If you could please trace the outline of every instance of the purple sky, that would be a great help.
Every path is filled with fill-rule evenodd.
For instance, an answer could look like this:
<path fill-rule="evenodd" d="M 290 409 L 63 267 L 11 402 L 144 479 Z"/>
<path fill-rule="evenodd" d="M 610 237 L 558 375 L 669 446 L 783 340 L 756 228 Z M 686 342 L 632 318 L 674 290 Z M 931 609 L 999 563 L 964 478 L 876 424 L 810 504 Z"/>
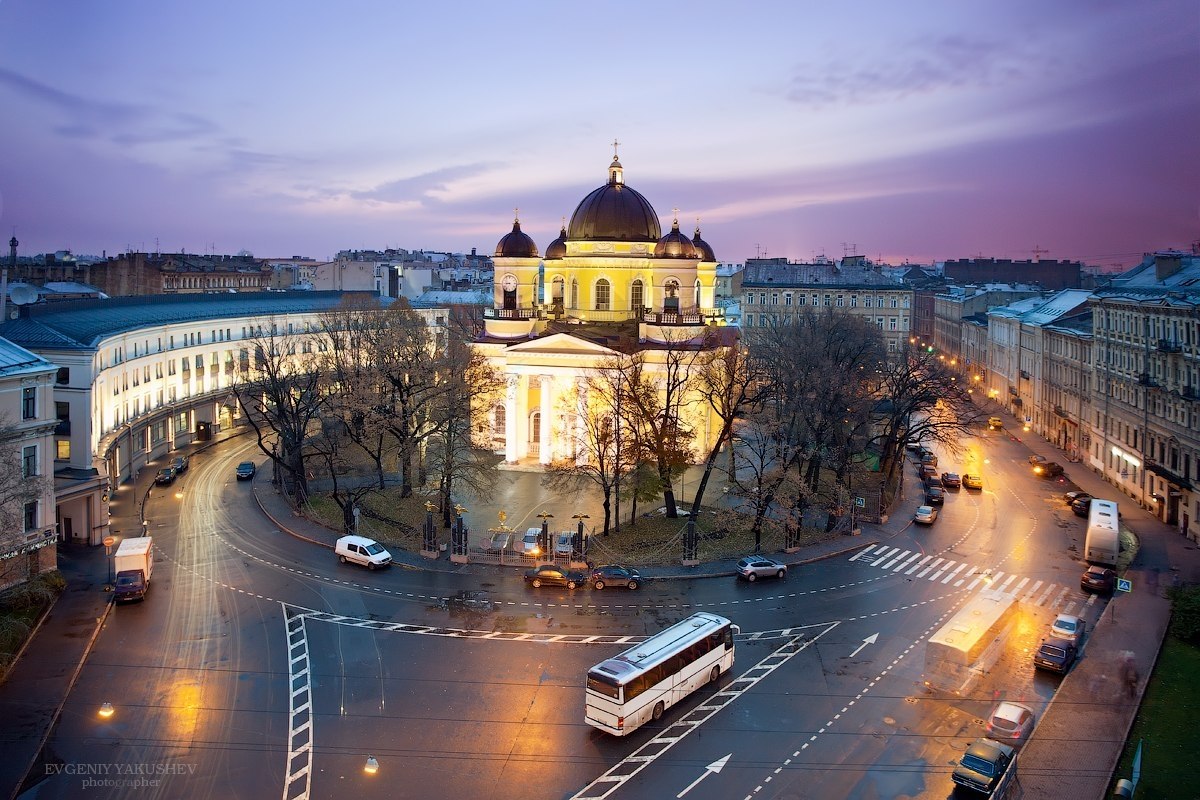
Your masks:
<path fill-rule="evenodd" d="M 651 201 L 668 230 L 674 206 L 689 233 L 698 218 L 720 261 L 738 261 L 759 254 L 804 259 L 848 248 L 895 262 L 983 256 L 1030 258 L 1035 247 L 1097 265 L 1130 265 L 1147 250 L 1188 246 L 1200 237 L 1200 5 L 1194 0 L 1119 2 L 781 2 L 439 3 L 107 0 L 2 0 L 0 9 L 0 234 L 21 239 L 21 252 L 162 250 L 327 258 L 339 249 L 396 247 L 491 252 L 518 207 L 524 228 L 544 250 L 584 194 L 603 183 L 616 137 L 628 183 Z"/>

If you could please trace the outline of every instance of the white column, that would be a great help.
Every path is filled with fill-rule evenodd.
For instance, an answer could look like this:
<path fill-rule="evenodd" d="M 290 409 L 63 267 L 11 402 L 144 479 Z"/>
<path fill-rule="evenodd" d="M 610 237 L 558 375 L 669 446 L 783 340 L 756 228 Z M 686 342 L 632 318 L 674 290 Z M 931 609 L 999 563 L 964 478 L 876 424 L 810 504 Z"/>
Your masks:
<path fill-rule="evenodd" d="M 505 460 L 509 463 L 516 463 L 518 459 L 517 441 L 518 437 L 517 422 L 518 418 L 517 399 L 518 377 L 514 375 L 507 378 L 507 385 L 505 405 Z"/>
<path fill-rule="evenodd" d="M 539 463 L 544 466 L 549 465 L 552 459 L 551 422 L 553 405 L 552 400 L 552 377 L 548 375 L 542 375 L 540 379 L 540 408 L 539 421 L 540 425 L 539 436 L 540 440 Z"/>
<path fill-rule="evenodd" d="M 585 378 L 576 378 L 576 416 L 574 429 L 572 433 L 575 443 L 582 443 L 586 441 L 585 424 L 589 400 L 587 392 L 587 384 Z M 578 444 L 573 444 L 573 448 L 577 448 L 573 454 L 578 463 L 586 463 L 589 457 L 586 449 L 579 448 Z"/>

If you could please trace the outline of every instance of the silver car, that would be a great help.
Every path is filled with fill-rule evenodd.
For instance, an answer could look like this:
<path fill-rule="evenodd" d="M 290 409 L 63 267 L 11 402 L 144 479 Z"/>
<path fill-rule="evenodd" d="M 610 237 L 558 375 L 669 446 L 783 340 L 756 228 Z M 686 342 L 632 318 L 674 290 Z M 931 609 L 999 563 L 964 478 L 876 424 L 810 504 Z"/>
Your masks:
<path fill-rule="evenodd" d="M 1065 614 L 1058 614 L 1051 628 L 1050 635 L 1071 641 L 1078 645 L 1082 642 L 1087 623 L 1077 616 Z"/>
<path fill-rule="evenodd" d="M 755 581 L 760 577 L 770 577 L 785 578 L 788 566 L 772 558 L 757 555 L 741 558 L 737 564 L 737 576 L 751 582 Z"/>

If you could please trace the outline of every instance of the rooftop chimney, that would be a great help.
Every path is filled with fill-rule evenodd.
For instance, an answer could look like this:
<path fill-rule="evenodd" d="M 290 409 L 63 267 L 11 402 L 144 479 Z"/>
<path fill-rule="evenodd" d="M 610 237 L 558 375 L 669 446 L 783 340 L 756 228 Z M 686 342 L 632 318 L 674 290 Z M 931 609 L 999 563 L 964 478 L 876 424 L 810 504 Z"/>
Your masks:
<path fill-rule="evenodd" d="M 1161 281 L 1177 272 L 1182 266 L 1182 261 L 1181 254 L 1177 252 L 1159 252 L 1154 254 L 1156 281 Z"/>

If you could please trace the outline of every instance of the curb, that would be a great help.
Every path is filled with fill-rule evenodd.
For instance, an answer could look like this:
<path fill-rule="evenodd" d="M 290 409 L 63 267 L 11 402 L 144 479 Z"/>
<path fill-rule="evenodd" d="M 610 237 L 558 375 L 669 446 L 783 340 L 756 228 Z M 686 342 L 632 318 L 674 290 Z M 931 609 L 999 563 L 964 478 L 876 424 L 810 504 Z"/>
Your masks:
<path fill-rule="evenodd" d="M 31 771 L 42 753 L 50 736 L 58 721 L 67 700 L 72 692 L 85 663 L 88 658 L 114 604 L 112 598 L 108 598 L 105 603 L 103 614 L 98 618 L 97 623 L 79 661 L 76 665 L 68 682 L 66 690 L 61 700 L 56 707 L 35 750 L 32 758 L 14 788 L 9 800 L 16 800 L 25 784 Z"/>
<path fill-rule="evenodd" d="M 327 544 L 329 543 L 307 537 L 292 530 L 286 526 L 272 515 L 266 508 L 258 496 L 257 488 L 252 486 L 252 490 L 256 503 L 264 515 L 278 528 L 283 532 L 295 538 L 330 549 L 335 549 L 333 545 Z"/>
<path fill-rule="evenodd" d="M 57 605 L 62 596 L 66 591 L 65 587 L 42 612 L 19 649 L 14 655 L 8 667 L 0 677 L 0 684 L 6 682 L 10 673 L 16 666 L 41 629 L 42 625 L 51 612 Z"/>

